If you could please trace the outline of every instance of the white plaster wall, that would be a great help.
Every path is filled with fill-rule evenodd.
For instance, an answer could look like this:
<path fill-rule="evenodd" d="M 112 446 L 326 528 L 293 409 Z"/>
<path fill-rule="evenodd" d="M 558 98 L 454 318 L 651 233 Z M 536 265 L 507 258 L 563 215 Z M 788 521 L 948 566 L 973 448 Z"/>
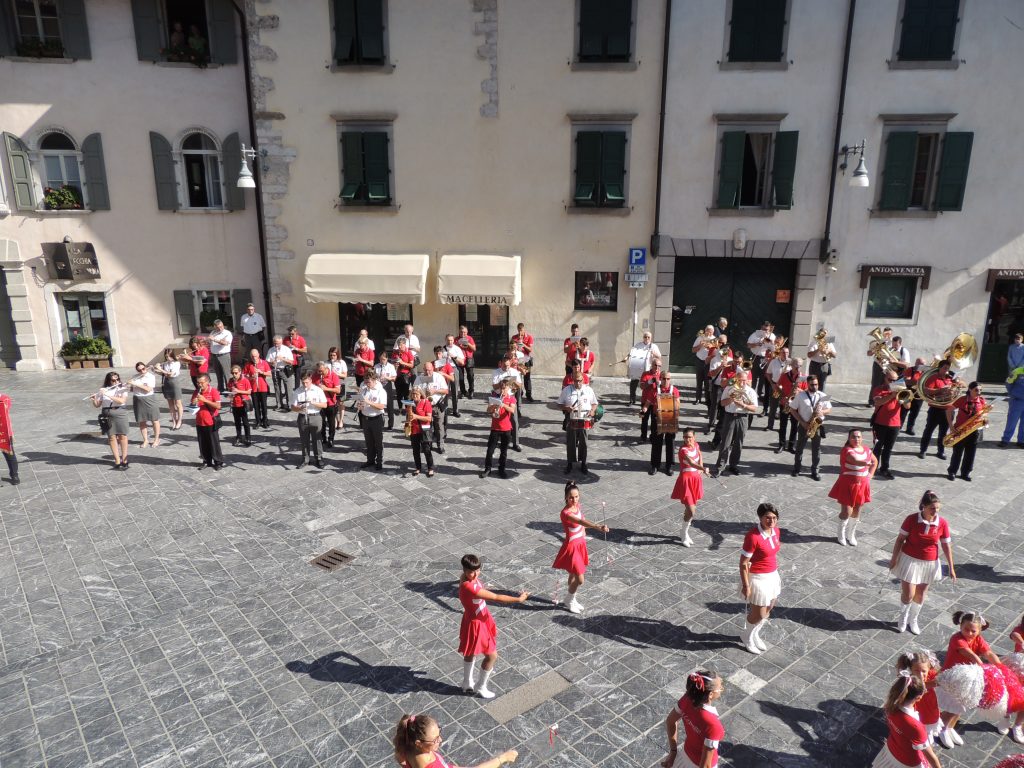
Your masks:
<path fill-rule="evenodd" d="M 40 358 L 50 367 L 61 340 L 52 337 L 42 285 L 49 279 L 39 243 L 61 241 L 65 235 L 95 244 L 104 287 L 109 287 L 108 309 L 116 318 L 117 357 L 127 364 L 156 357 L 167 344 L 181 339 L 173 326 L 173 290 L 199 286 L 251 289 L 258 306 L 262 296 L 254 199 L 250 194 L 245 211 L 226 213 L 158 212 L 148 131 L 156 131 L 172 142 L 187 127 L 201 126 L 212 130 L 220 140 L 235 131 L 249 145 L 242 64 L 204 69 L 160 66 L 137 59 L 129 0 L 90 0 L 87 9 L 92 59 L 68 64 L 0 60 L 3 99 L 0 105 L 0 129 L 26 138 L 45 126 L 62 126 L 79 142 L 92 132 L 101 132 L 112 210 L 83 214 L 14 212 L 0 221 L 0 236 L 17 240 L 27 265 L 30 303 Z M 238 169 L 224 168 L 224 178 L 234 183 Z M 4 160 L 5 182 L 11 197 L 9 171 Z M 89 291 L 89 282 L 77 284 L 72 290 Z M 71 284 L 57 283 L 59 291 Z"/>

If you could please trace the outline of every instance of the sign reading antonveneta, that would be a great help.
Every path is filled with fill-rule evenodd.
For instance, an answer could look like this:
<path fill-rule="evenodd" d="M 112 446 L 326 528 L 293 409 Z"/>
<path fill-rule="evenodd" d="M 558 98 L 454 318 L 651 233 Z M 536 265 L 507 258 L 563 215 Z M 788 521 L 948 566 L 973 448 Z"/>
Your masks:
<path fill-rule="evenodd" d="M 915 277 L 920 278 L 920 287 L 926 290 L 929 286 L 931 266 L 893 265 L 862 265 L 860 271 L 860 285 L 862 289 L 868 287 L 869 280 L 872 276 L 885 277 Z"/>
<path fill-rule="evenodd" d="M 996 281 L 1001 280 L 1024 280 L 1024 269 L 1012 268 L 1000 268 L 998 269 L 989 269 L 987 278 L 986 291 L 990 292 L 994 289 Z"/>

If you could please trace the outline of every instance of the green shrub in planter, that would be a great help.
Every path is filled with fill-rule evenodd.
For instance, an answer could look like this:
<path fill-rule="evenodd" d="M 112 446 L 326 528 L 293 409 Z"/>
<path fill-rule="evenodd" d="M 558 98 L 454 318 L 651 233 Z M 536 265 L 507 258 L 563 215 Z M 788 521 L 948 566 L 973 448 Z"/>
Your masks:
<path fill-rule="evenodd" d="M 96 357 L 108 357 L 112 355 L 114 350 L 110 346 L 104 339 L 80 336 L 63 344 L 60 350 L 60 355 L 66 357 L 87 357 L 91 356 Z"/>

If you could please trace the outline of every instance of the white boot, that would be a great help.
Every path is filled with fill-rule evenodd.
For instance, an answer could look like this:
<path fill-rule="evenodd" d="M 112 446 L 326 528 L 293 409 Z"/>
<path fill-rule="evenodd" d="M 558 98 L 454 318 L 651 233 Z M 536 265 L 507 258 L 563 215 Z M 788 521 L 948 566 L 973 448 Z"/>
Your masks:
<path fill-rule="evenodd" d="M 475 689 L 477 694 L 482 698 L 487 699 L 491 699 L 495 697 L 495 693 L 488 689 L 487 684 L 493 672 L 493 668 L 490 670 L 481 670 L 481 677 Z"/>
<path fill-rule="evenodd" d="M 956 745 L 956 744 L 951 735 L 952 729 L 945 727 L 939 735 L 938 740 L 946 749 L 953 749 Z"/>
<path fill-rule="evenodd" d="M 962 739 L 956 731 L 955 728 L 947 728 L 948 731 L 953 742 L 958 746 L 963 746 L 964 743 Z"/>
<path fill-rule="evenodd" d="M 999 734 L 1004 736 L 1009 734 L 1011 725 L 1011 719 L 1008 715 L 1000 720 L 996 727 Z"/>
<path fill-rule="evenodd" d="M 902 633 L 906 631 L 907 629 L 911 607 L 912 603 L 901 603 L 901 608 L 898 620 L 898 631 Z"/>
<path fill-rule="evenodd" d="M 475 680 L 475 673 L 476 657 L 468 661 L 464 661 L 464 667 L 463 690 L 468 693 L 473 691 Z"/>
<path fill-rule="evenodd" d="M 572 613 L 579 614 L 583 612 L 584 608 L 576 599 L 575 593 L 570 594 L 570 601 L 568 606 L 568 610 Z"/>
<path fill-rule="evenodd" d="M 753 633 L 756 629 L 757 625 L 749 623 L 745 619 L 745 626 L 743 631 L 741 632 L 740 639 L 746 650 L 751 653 L 757 655 L 761 653 L 761 649 L 757 647 L 752 638 Z"/>
<path fill-rule="evenodd" d="M 761 637 L 761 633 L 767 624 L 768 622 L 766 618 L 757 624 L 751 634 L 751 639 L 756 647 L 761 651 L 767 651 L 768 647 Z"/>
<path fill-rule="evenodd" d="M 687 521 L 684 521 L 682 531 L 682 544 L 684 547 L 688 547 L 692 546 L 693 542 L 689 535 L 689 530 L 691 526 L 691 522 Z"/>
<path fill-rule="evenodd" d="M 849 523 L 846 536 L 847 543 L 852 546 L 856 547 L 858 544 L 855 534 L 856 529 L 859 522 L 859 517 L 849 518 Z"/>
<path fill-rule="evenodd" d="M 841 519 L 838 523 L 838 528 L 837 539 L 839 544 L 843 546 L 847 545 L 846 533 L 849 520 L 847 519 Z"/>
<path fill-rule="evenodd" d="M 1019 744 L 1024 744 L 1024 727 L 1017 725 L 1015 725 L 1010 732 L 1011 737 L 1013 741 Z"/>
<path fill-rule="evenodd" d="M 918 622 L 918 618 L 923 606 L 921 603 L 913 602 L 910 605 L 908 626 L 911 633 L 915 635 L 919 635 L 921 631 Z"/>

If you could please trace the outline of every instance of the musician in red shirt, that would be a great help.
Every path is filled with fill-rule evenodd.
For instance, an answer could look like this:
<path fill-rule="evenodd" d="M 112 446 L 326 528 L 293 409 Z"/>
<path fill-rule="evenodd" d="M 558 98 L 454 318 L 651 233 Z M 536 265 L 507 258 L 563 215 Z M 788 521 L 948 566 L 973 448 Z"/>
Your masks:
<path fill-rule="evenodd" d="M 920 357 L 915 360 L 914 366 L 905 369 L 903 377 L 906 387 L 916 390 L 923 374 L 927 367 L 925 359 Z M 903 412 L 904 420 L 901 426 L 908 435 L 915 435 L 914 428 L 917 418 L 922 406 L 923 401 L 919 396 L 914 398 L 910 406 L 909 410 Z"/>
<path fill-rule="evenodd" d="M 480 474 L 481 478 L 489 476 L 492 470 L 492 462 L 495 448 L 499 448 L 498 475 L 505 480 L 507 476 L 505 469 L 510 435 L 513 429 L 513 419 L 517 405 L 515 397 L 512 393 L 510 379 L 502 379 L 498 385 L 498 395 L 491 398 L 492 402 L 488 406 L 487 411 L 491 418 L 491 425 L 485 458 L 484 469 Z"/>
<path fill-rule="evenodd" d="M 792 358 L 789 370 L 782 374 L 777 383 L 780 390 L 780 402 L 785 407 L 789 402 L 796 390 L 807 390 L 806 380 L 800 375 L 803 362 L 802 358 Z M 779 441 L 774 453 L 779 453 L 784 449 L 794 453 L 794 445 L 797 434 L 797 421 L 787 410 L 783 409 L 781 413 L 778 433 Z M 787 431 L 789 439 L 787 443 Z"/>
<path fill-rule="evenodd" d="M 516 345 L 516 350 L 523 354 L 522 363 L 527 370 L 524 375 L 524 382 L 525 398 L 527 402 L 534 402 L 532 395 L 531 372 L 533 364 L 533 360 L 532 356 L 534 343 L 534 337 L 526 331 L 525 324 L 521 322 L 517 324 L 517 333 L 513 335 L 510 341 Z"/>
<path fill-rule="evenodd" d="M 353 369 L 356 381 L 357 388 L 362 385 L 363 378 L 367 372 L 373 368 L 374 364 L 374 350 L 369 347 L 368 339 L 360 339 L 356 348 L 353 360 Z"/>
<path fill-rule="evenodd" d="M 567 376 L 572 376 L 572 363 L 577 351 L 577 345 L 580 339 L 580 329 L 578 324 L 571 324 L 570 336 L 565 339 L 563 343 L 563 351 L 565 355 L 565 372 Z"/>
<path fill-rule="evenodd" d="M 641 377 L 639 383 L 641 408 L 640 413 L 641 422 L 640 437 L 641 441 L 647 441 L 649 428 L 652 435 L 655 429 L 653 407 L 656 403 L 656 391 L 661 377 L 662 369 L 660 360 L 654 360 L 650 371 L 645 372 Z M 571 384 L 571 380 L 567 383 L 563 383 L 563 387 Z M 590 384 L 589 379 L 584 382 Z"/>
<path fill-rule="evenodd" d="M 197 469 L 201 470 L 207 467 L 211 467 L 218 471 L 224 466 L 223 457 L 221 452 L 217 419 L 221 405 L 219 392 L 210 385 L 209 375 L 201 374 L 196 381 L 198 389 L 194 397 L 195 402 L 199 407 L 195 417 L 196 428 L 200 451 L 203 460 Z"/>
<path fill-rule="evenodd" d="M 249 353 L 250 359 L 242 369 L 242 373 L 250 382 L 252 390 L 252 400 L 254 408 L 254 425 L 269 430 L 269 422 L 267 412 L 267 402 L 269 390 L 268 380 L 272 375 L 271 365 L 261 358 L 259 349 L 253 347 Z"/>
<path fill-rule="evenodd" d="M 296 326 L 292 325 L 288 327 L 288 335 L 283 341 L 284 345 L 291 349 L 294 359 L 294 388 L 299 388 L 301 380 L 301 374 L 304 361 L 308 351 L 306 340 L 299 334 Z"/>
<path fill-rule="evenodd" d="M 966 423 L 982 415 L 982 410 L 988 406 L 982 395 L 978 382 L 974 381 L 969 384 L 967 394 L 957 398 L 947 412 L 947 422 L 953 433 L 963 428 Z M 950 481 L 954 480 L 958 470 L 963 480 L 970 482 L 979 436 L 977 429 L 954 445 L 950 463 L 947 469 L 947 477 Z M 984 419 L 981 425 L 986 425 L 988 419 Z M 954 410 L 956 415 L 954 420 Z"/>
<path fill-rule="evenodd" d="M 231 396 L 231 410 L 236 431 L 236 437 L 233 445 L 237 447 L 242 444 L 246 447 L 251 446 L 251 429 L 248 414 L 248 405 L 251 401 L 252 393 L 252 384 L 250 380 L 242 375 L 241 367 L 237 364 L 230 367 L 231 375 L 227 383 L 228 392 Z M 243 441 L 242 435 L 243 430 L 245 436 Z"/>
<path fill-rule="evenodd" d="M 889 480 L 894 478 L 890 468 L 890 456 L 900 429 L 901 416 L 907 411 L 898 398 L 899 389 L 895 384 L 899 375 L 894 369 L 888 369 L 884 375 L 885 379 L 884 383 L 874 388 L 871 394 L 874 410 L 871 420 L 871 426 L 875 440 L 873 451 L 879 463 L 878 473 Z"/>
<path fill-rule="evenodd" d="M 466 326 L 459 326 L 460 335 L 455 341 L 462 351 L 464 356 L 464 364 L 459 366 L 459 383 L 460 395 L 472 400 L 474 395 L 474 383 L 475 369 L 474 354 L 476 350 L 475 340 L 469 334 Z"/>
<path fill-rule="evenodd" d="M 941 402 L 948 401 L 947 405 L 941 406 L 929 405 L 925 427 L 921 437 L 918 458 L 924 459 L 933 433 L 938 430 L 936 456 L 941 459 L 945 459 L 945 450 L 943 441 L 948 429 L 947 410 L 951 405 L 954 398 L 950 390 L 953 385 L 953 377 L 950 371 L 950 360 L 943 360 L 939 366 L 937 374 L 931 377 L 926 387 L 928 395 Z"/>
<path fill-rule="evenodd" d="M 336 430 L 336 421 L 338 405 L 338 399 L 342 386 L 340 377 L 332 371 L 330 365 L 326 362 L 320 362 L 312 378 L 312 383 L 322 389 L 327 399 L 327 407 L 321 410 L 321 428 L 319 438 L 324 449 L 333 449 Z"/>

